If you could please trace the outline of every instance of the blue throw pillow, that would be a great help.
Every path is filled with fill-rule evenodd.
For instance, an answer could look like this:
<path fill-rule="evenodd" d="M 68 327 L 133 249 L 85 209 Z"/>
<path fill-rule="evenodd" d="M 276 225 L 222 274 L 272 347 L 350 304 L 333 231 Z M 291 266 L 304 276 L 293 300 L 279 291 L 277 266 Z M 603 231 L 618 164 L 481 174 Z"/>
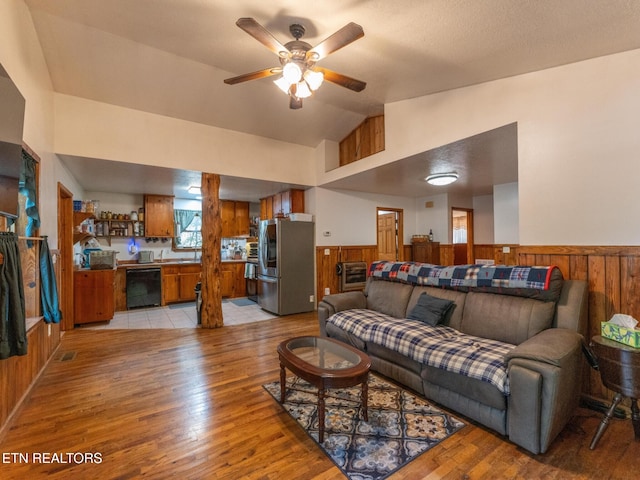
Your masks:
<path fill-rule="evenodd" d="M 421 321 L 430 325 L 434 326 L 444 321 L 448 313 L 452 310 L 455 305 L 453 301 L 439 298 L 431 296 L 424 292 L 420 296 L 416 304 L 409 314 L 407 318 Z"/>

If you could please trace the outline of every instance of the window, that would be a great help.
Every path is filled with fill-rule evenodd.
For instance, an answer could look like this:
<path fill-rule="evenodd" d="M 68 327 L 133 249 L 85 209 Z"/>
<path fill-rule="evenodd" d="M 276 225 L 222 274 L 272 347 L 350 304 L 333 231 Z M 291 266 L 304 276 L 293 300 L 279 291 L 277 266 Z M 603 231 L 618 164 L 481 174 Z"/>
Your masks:
<path fill-rule="evenodd" d="M 176 233 L 175 242 L 177 248 L 186 249 L 191 249 L 202 248 L 202 238 L 201 229 L 202 225 L 201 220 L 201 215 L 199 211 L 187 210 L 174 210 L 174 214 L 176 223 Z"/>

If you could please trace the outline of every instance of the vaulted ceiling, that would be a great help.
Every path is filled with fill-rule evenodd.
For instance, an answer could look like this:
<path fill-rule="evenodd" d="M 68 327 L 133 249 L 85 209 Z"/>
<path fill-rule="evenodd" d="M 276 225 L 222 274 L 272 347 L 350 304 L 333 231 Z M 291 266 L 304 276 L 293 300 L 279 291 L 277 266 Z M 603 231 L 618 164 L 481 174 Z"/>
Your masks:
<path fill-rule="evenodd" d="M 546 0 L 528 1 L 506 0 L 398 0 L 394 1 L 334 0 L 311 1 L 259 0 L 27 0 L 50 73 L 55 91 L 93 100 L 314 147 L 323 139 L 339 141 L 368 116 L 383 113 L 385 104 L 618 52 L 640 48 L 640 2 L 632 0 Z M 278 57 L 234 24 L 240 17 L 253 17 L 283 43 L 290 41 L 289 24 L 300 23 L 307 29 L 303 40 L 314 46 L 351 21 L 363 26 L 365 36 L 322 60 L 319 65 L 368 83 L 360 94 L 327 82 L 298 110 L 290 110 L 287 97 L 267 78 L 230 86 L 222 82 L 226 78 L 278 65 Z M 466 149 L 459 146 L 447 149 L 456 163 L 455 153 Z M 502 159 L 498 163 L 517 162 L 517 158 Z M 513 155 L 512 148 L 505 147 L 505 155 Z M 351 188 L 346 181 L 340 188 Z"/>

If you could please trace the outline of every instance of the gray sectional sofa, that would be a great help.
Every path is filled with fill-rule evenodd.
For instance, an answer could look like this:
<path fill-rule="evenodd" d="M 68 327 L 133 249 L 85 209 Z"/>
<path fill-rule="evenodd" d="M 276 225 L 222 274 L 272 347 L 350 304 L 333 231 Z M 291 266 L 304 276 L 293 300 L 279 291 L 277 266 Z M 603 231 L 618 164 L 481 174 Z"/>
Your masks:
<path fill-rule="evenodd" d="M 372 358 L 372 369 L 404 385 L 434 401 L 504 435 L 512 442 L 535 454 L 544 453 L 574 414 L 580 398 L 583 368 L 586 364 L 581 350 L 587 323 L 587 284 L 583 281 L 564 280 L 558 268 L 546 267 L 543 287 L 522 277 L 522 269 L 542 267 L 486 267 L 472 266 L 444 267 L 408 262 L 374 262 L 370 268 L 365 290 L 328 295 L 319 302 L 318 313 L 321 335 L 341 340 L 367 353 Z"/>

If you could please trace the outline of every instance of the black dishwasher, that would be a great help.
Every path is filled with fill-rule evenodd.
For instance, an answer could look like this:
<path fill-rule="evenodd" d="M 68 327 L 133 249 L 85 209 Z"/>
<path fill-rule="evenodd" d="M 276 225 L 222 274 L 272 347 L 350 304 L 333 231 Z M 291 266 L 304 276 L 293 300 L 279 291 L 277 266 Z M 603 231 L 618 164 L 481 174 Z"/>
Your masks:
<path fill-rule="evenodd" d="M 127 309 L 140 307 L 159 306 L 161 303 L 161 267 L 155 268 L 130 268 L 126 270 L 126 289 Z"/>

